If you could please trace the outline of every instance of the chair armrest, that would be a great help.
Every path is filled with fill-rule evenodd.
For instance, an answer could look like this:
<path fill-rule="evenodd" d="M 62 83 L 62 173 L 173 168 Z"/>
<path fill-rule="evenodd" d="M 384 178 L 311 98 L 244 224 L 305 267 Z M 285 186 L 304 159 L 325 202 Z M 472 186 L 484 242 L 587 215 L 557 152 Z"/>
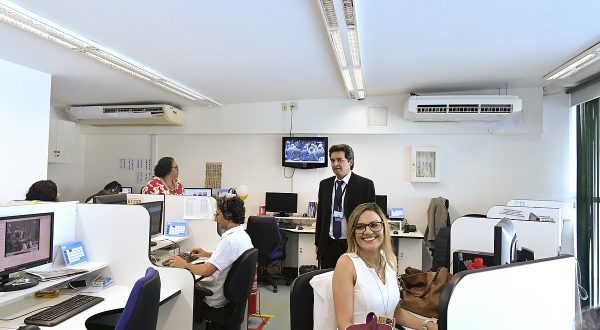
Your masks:
<path fill-rule="evenodd" d="M 207 296 L 211 296 L 214 294 L 212 290 L 208 289 L 200 284 L 199 279 L 197 279 L 195 284 L 194 287 L 194 295 Z"/>

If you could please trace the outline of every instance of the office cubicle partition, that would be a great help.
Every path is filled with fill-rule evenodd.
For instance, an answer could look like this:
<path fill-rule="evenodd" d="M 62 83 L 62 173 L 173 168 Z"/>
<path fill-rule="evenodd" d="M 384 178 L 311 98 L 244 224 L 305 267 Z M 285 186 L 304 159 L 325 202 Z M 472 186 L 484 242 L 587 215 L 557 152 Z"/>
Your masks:
<path fill-rule="evenodd" d="M 488 330 L 505 329 L 573 329 L 578 304 L 576 274 L 576 259 L 569 255 L 555 257 L 461 272 L 453 276 L 444 289 L 440 302 L 438 324 L 440 330 L 484 329 Z"/>

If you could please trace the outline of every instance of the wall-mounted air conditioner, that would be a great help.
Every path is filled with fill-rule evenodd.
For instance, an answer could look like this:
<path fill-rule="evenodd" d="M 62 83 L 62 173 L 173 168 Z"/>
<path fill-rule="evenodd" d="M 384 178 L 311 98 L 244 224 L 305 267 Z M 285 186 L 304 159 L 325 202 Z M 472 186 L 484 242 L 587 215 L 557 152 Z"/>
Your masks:
<path fill-rule="evenodd" d="M 165 105 L 160 104 L 156 105 L 102 105 L 80 106 L 72 106 L 66 110 L 71 118 L 85 124 L 89 124 L 98 126 L 117 125 L 183 125 L 184 117 L 185 113 L 181 110 L 170 105 Z"/>
<path fill-rule="evenodd" d="M 522 110 L 522 101 L 518 96 L 506 95 L 444 95 L 442 96 L 410 96 L 406 103 L 404 109 L 403 117 L 408 120 L 415 121 L 458 121 L 465 120 L 488 121 L 501 120 L 515 113 L 520 113 Z"/>

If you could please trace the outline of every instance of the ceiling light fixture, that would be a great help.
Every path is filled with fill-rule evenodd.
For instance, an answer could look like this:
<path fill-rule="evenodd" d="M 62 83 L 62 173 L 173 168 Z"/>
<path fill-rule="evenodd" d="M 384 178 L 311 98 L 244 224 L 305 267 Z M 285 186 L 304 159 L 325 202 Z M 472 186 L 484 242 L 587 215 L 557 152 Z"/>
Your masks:
<path fill-rule="evenodd" d="M 548 80 L 559 79 L 563 79 L 575 73 L 588 66 L 596 61 L 600 59 L 600 42 L 580 54 L 571 59 L 557 68 L 543 77 Z"/>
<path fill-rule="evenodd" d="M 318 0 L 330 41 L 332 47 L 335 55 L 339 70 L 350 98 L 360 100 L 366 98 L 366 91 L 364 87 L 359 46 L 358 33 L 356 23 L 356 17 L 353 0 Z M 342 23 L 338 22 L 338 17 L 344 17 Z M 347 59 L 346 54 L 350 54 L 350 60 Z"/>
<path fill-rule="evenodd" d="M 210 107 L 223 105 L 221 103 L 201 93 L 186 87 L 143 66 L 115 52 L 93 42 L 77 34 L 4 0 L 0 0 L 0 21 L 4 22 L 25 31 L 77 52 L 120 71 L 139 79 L 153 84 L 165 90 L 190 100 Z"/>

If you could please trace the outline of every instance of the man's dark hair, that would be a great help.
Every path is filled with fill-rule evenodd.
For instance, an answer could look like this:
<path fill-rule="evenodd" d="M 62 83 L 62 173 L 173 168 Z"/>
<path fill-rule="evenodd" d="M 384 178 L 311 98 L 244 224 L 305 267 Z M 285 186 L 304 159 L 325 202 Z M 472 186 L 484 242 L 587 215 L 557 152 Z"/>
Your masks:
<path fill-rule="evenodd" d="M 53 181 L 49 180 L 40 180 L 31 185 L 26 195 L 26 200 L 32 200 L 49 201 L 53 202 L 57 201 L 57 185 Z"/>
<path fill-rule="evenodd" d="M 175 158 L 169 157 L 164 157 L 159 160 L 154 169 L 154 175 L 157 177 L 163 178 L 171 172 L 174 159 Z"/>
<path fill-rule="evenodd" d="M 217 199 L 217 206 L 223 215 L 226 220 L 229 220 L 237 224 L 243 224 L 245 220 L 245 208 L 243 200 L 237 196 L 233 196 L 229 197 L 225 196 Z"/>
<path fill-rule="evenodd" d="M 353 150 L 349 145 L 345 144 L 335 144 L 337 145 L 332 145 L 329 150 L 329 157 L 331 157 L 331 153 L 341 151 L 345 153 L 345 157 L 348 161 L 352 161 L 352 164 L 350 168 L 352 171 L 354 167 L 354 154 Z"/>

